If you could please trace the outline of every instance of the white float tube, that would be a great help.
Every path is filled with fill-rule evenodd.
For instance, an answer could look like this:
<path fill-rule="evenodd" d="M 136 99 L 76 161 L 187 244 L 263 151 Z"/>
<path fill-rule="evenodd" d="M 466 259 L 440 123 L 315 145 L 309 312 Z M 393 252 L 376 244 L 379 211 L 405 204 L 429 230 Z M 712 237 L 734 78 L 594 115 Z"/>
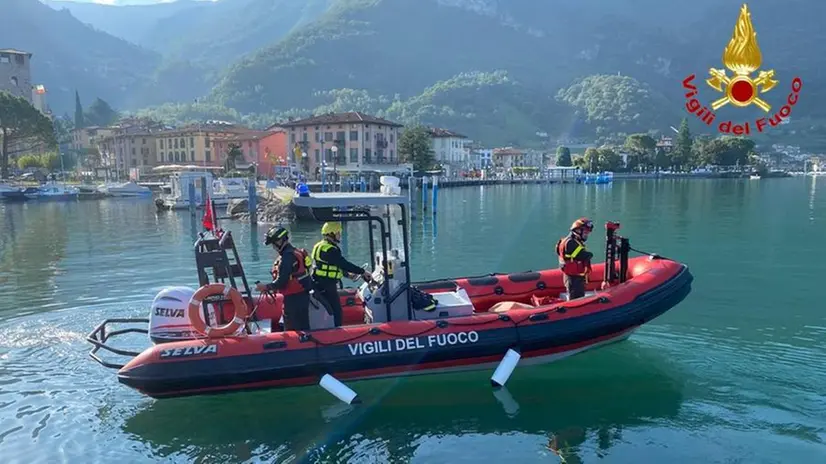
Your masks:
<path fill-rule="evenodd" d="M 331 375 L 325 374 L 320 380 L 319 385 L 333 395 L 345 403 L 350 404 L 361 402 L 357 397 L 357 393 Z"/>
<path fill-rule="evenodd" d="M 491 384 L 495 387 L 501 387 L 505 385 L 522 356 L 516 351 L 512 349 L 509 349 L 497 367 L 491 378 Z"/>
<path fill-rule="evenodd" d="M 493 394 L 495 398 L 503 408 L 504 411 L 509 418 L 513 418 L 519 413 L 520 407 L 517 401 L 516 401 L 505 386 L 500 388 L 494 389 Z"/>

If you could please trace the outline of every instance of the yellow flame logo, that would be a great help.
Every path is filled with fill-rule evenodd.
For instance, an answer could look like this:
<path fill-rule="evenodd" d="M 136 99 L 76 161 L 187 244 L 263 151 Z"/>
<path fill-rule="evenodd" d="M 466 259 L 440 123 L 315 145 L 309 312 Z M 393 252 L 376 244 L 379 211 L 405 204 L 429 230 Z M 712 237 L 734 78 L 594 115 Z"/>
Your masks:
<path fill-rule="evenodd" d="M 757 42 L 757 35 L 752 24 L 747 4 L 743 4 L 732 37 L 724 51 L 722 61 L 725 67 L 735 74 L 730 78 L 723 69 L 711 68 L 709 72 L 711 77 L 705 81 L 708 85 L 719 92 L 725 92 L 725 96 L 711 103 L 714 111 L 727 104 L 743 107 L 753 104 L 768 112 L 772 109 L 769 104 L 760 98 L 759 94 L 769 91 L 777 85 L 778 81 L 773 79 L 774 75 L 774 70 L 761 71 L 754 80 L 749 76 L 759 68 L 762 62 L 762 55 Z"/>

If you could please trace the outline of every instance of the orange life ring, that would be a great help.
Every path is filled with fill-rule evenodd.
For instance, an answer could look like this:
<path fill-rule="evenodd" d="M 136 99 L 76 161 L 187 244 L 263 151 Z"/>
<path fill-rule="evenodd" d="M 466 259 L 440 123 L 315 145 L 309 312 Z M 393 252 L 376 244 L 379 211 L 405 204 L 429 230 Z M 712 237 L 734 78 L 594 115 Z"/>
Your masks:
<path fill-rule="evenodd" d="M 229 284 L 218 283 L 214 283 L 203 286 L 197 290 L 189 302 L 188 311 L 188 317 L 193 328 L 198 332 L 210 338 L 219 338 L 232 335 L 238 331 L 245 323 L 246 319 L 249 315 L 248 308 L 240 292 Z M 215 327 L 208 326 L 201 316 L 201 309 L 203 300 L 208 297 L 219 294 L 228 296 L 232 302 L 235 311 L 233 319 L 226 325 Z"/>

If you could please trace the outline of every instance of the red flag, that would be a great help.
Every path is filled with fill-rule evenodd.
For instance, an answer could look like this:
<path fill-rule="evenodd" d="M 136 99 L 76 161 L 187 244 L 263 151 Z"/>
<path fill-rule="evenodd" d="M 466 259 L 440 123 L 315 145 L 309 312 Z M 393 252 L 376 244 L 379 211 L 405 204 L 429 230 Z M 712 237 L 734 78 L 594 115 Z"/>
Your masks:
<path fill-rule="evenodd" d="M 214 217 L 213 204 L 211 200 L 207 196 L 207 200 L 205 204 L 205 213 L 202 221 L 203 227 L 207 230 L 213 231 L 215 228 L 215 222 Z"/>

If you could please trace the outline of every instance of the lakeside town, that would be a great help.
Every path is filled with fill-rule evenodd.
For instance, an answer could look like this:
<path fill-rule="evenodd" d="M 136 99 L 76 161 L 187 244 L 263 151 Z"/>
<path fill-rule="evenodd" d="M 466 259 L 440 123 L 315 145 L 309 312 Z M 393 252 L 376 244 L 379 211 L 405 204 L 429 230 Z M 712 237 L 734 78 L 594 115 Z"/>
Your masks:
<path fill-rule="evenodd" d="M 302 178 L 310 181 L 337 180 L 342 176 L 356 176 L 414 172 L 418 175 L 435 175 L 445 180 L 475 178 L 486 179 L 542 178 L 553 177 L 572 180 L 584 173 L 615 172 L 619 175 L 642 177 L 670 174 L 706 176 L 736 173 L 756 175 L 758 170 L 788 171 L 819 172 L 824 156 L 801 151 L 799 147 L 774 145 L 757 153 L 753 143 L 711 148 L 697 160 L 689 160 L 701 142 L 675 128 L 676 138 L 664 135 L 630 134 L 620 146 L 590 144 L 559 140 L 542 150 L 516 147 L 484 147 L 469 136 L 446 128 L 428 127 L 405 128 L 399 123 L 360 112 L 329 113 L 274 123 L 262 130 L 224 121 L 209 120 L 176 128 L 148 118 L 126 116 L 107 126 L 89 125 L 78 96 L 73 126 L 62 137 L 55 128 L 59 155 L 55 156 L 55 149 L 30 137 L 13 138 L 4 142 L 11 174 L 18 179 L 44 180 L 49 171 L 64 171 L 64 179 L 146 182 L 158 181 L 177 168 L 243 172 L 260 180 Z M 22 98 L 57 127 L 58 123 L 46 102 L 47 88 L 33 83 L 29 67 L 33 54 L 18 50 L 2 49 L 0 55 L 0 85 L 0 91 Z M 414 132 L 423 139 L 422 144 L 412 140 L 406 147 L 402 139 L 405 132 Z"/>

